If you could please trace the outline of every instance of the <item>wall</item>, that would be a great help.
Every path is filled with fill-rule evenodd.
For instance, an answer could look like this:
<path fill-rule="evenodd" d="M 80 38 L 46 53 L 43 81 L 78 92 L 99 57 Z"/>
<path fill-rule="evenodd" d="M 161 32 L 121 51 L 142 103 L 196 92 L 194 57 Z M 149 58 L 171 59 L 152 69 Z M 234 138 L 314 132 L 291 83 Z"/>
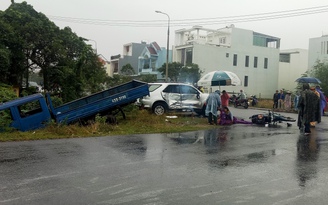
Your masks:
<path fill-rule="evenodd" d="M 311 38 L 309 41 L 309 45 L 308 64 L 308 68 L 310 69 L 315 65 L 317 60 L 319 59 L 319 60 L 328 62 L 328 37 L 327 35 L 325 36 L 315 38 Z M 326 44 L 324 48 L 325 48 L 325 53 L 323 53 L 322 42 L 325 42 Z"/>
<path fill-rule="evenodd" d="M 292 92 L 295 92 L 298 84 L 295 80 L 300 77 L 308 70 L 308 50 L 304 49 L 290 49 L 288 50 L 282 50 L 281 53 L 289 53 L 290 57 L 290 61 L 289 63 L 283 62 L 279 62 L 279 72 L 278 85 L 277 90 L 283 89 L 288 90 Z"/>

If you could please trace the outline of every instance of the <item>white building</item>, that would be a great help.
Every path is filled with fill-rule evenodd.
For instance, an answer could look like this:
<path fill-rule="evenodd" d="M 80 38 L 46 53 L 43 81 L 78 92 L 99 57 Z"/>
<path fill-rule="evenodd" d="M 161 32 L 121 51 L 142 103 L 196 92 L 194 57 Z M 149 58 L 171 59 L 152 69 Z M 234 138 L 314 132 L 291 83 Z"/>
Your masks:
<path fill-rule="evenodd" d="M 284 50 L 280 51 L 279 66 L 278 88 L 276 89 L 284 89 L 287 91 L 295 92 L 298 83 L 294 81 L 297 80 L 295 79 L 302 77 L 302 74 L 306 74 L 305 73 L 308 69 L 308 50 L 304 49 L 287 49 L 289 50 Z"/>
<path fill-rule="evenodd" d="M 190 29 L 183 29 L 175 31 L 175 44 L 173 54 L 173 61 L 181 63 L 185 65 L 189 63 L 193 63 L 198 64 L 203 71 L 203 75 L 211 71 L 218 70 L 225 70 L 233 72 L 242 80 L 242 86 L 226 86 L 220 89 L 224 89 L 230 92 L 234 92 L 238 93 L 241 88 L 248 96 L 253 95 L 264 98 L 271 98 L 273 93 L 278 87 L 279 55 L 280 39 L 248 30 L 235 28 L 232 24 L 231 26 L 216 30 L 204 28 L 200 26 L 195 26 Z"/>
<path fill-rule="evenodd" d="M 308 64 L 308 68 L 311 70 L 318 60 L 322 62 L 328 62 L 328 35 L 323 35 L 323 36 L 315 38 L 311 38 L 309 41 L 309 47 Z"/>

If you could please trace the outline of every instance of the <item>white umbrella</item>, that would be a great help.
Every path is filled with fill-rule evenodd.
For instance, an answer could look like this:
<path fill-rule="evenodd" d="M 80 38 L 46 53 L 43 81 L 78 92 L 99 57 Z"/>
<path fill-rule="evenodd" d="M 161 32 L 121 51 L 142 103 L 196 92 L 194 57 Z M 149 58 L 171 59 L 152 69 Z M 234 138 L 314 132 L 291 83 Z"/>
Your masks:
<path fill-rule="evenodd" d="M 237 85 L 241 85 L 241 81 L 239 77 L 234 73 L 229 71 L 223 71 L 217 70 L 219 71 L 213 71 L 206 74 L 198 81 L 197 85 L 200 86 L 208 87 L 213 86 L 227 86 L 231 85 L 235 86 Z"/>

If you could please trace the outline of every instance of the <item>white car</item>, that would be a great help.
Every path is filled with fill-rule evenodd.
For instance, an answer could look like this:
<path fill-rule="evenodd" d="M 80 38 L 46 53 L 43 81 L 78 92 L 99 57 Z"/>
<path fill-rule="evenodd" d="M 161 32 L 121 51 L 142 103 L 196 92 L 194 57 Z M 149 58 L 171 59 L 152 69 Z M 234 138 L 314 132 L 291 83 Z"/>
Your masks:
<path fill-rule="evenodd" d="M 203 93 L 197 89 L 193 86 L 188 84 L 178 83 L 149 83 L 149 87 L 150 95 L 142 98 L 138 100 L 138 105 L 151 110 L 157 115 L 162 115 L 170 110 L 175 111 L 191 111 L 195 112 L 200 115 L 204 115 L 206 105 L 205 104 L 208 95 L 207 93 Z"/>

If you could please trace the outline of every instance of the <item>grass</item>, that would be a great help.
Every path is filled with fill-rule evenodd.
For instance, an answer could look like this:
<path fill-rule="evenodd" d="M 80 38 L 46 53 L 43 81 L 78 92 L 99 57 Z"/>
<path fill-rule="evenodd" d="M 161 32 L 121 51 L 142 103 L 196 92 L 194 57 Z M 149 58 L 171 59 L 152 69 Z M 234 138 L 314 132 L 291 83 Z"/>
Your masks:
<path fill-rule="evenodd" d="M 207 124 L 207 118 L 193 117 L 190 115 L 178 115 L 178 118 L 166 118 L 166 116 L 157 116 L 145 110 L 134 110 L 126 113 L 126 117 L 125 121 L 120 115 L 117 116 L 118 124 L 108 124 L 101 118 L 86 126 L 82 126 L 77 124 L 69 125 L 62 125 L 54 123 L 51 123 L 42 129 L 24 132 L 17 131 L 5 132 L 0 133 L 0 142 L 11 141 L 38 140 L 47 139 L 73 138 L 86 137 L 109 136 L 121 135 L 138 134 L 159 133 L 182 132 L 207 129 L 213 126 Z"/>
<path fill-rule="evenodd" d="M 13 141 L 36 140 L 50 139 L 71 138 L 107 136 L 138 134 L 165 133 L 183 132 L 206 129 L 213 127 L 213 125 L 207 125 L 207 118 L 194 117 L 190 115 L 183 115 L 175 113 L 169 113 L 169 115 L 177 115 L 179 118 L 167 118 L 166 115 L 162 116 L 157 116 L 145 110 L 139 110 L 132 106 L 125 110 L 126 115 L 126 119 L 123 119 L 121 115 L 117 115 L 118 124 L 111 124 L 105 123 L 105 118 L 97 117 L 95 121 L 86 126 L 82 126 L 77 124 L 69 125 L 64 125 L 53 123 L 49 123 L 45 128 L 31 131 L 24 132 L 16 131 L 0 132 L 0 142 Z M 261 99 L 255 107 L 271 109 L 273 104 L 272 100 Z"/>

